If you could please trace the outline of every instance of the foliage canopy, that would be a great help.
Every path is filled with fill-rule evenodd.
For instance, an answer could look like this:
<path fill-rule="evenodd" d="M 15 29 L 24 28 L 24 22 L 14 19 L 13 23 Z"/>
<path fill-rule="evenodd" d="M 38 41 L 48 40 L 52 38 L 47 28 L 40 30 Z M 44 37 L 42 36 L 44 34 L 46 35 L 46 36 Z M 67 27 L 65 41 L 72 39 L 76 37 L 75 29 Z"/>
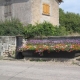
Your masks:
<path fill-rule="evenodd" d="M 80 15 L 78 14 L 73 13 L 69 12 L 66 12 L 66 13 L 60 8 L 59 12 L 60 18 L 59 17 L 60 25 L 60 26 L 64 26 L 66 28 L 66 32 L 67 31 L 70 33 L 77 33 L 75 32 L 80 33 Z"/>

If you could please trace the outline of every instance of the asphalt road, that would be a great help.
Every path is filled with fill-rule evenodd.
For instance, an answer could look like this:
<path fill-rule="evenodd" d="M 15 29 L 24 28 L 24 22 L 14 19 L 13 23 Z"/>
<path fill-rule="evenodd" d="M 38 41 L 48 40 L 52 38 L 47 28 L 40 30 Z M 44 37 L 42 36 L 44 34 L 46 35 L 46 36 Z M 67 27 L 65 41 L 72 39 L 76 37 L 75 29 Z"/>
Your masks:
<path fill-rule="evenodd" d="M 80 66 L 75 65 L 67 63 L 62 63 L 58 62 L 60 63 L 56 62 L 58 63 L 54 62 L 37 62 L 23 61 L 6 61 L 0 60 L 0 80 L 80 80 Z"/>

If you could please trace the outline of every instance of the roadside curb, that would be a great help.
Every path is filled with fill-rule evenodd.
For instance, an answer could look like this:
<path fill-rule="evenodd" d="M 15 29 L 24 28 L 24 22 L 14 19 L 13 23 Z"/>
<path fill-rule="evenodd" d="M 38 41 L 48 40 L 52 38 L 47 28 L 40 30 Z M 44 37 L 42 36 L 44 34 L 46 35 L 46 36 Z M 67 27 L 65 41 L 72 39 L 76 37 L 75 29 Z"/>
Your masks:
<path fill-rule="evenodd" d="M 63 58 L 38 58 L 32 57 L 34 58 L 28 57 L 23 58 L 27 61 L 27 60 L 34 61 L 48 61 L 61 62 L 66 62 L 72 60 L 74 59 L 66 58 L 67 59 Z"/>
<path fill-rule="evenodd" d="M 4 60 L 15 61 L 31 61 L 42 62 L 46 62 L 50 61 L 55 62 L 65 62 L 66 64 L 66 62 L 76 65 L 80 66 L 80 57 L 72 58 L 41 58 L 29 57 L 24 57 L 24 59 L 16 59 L 12 57 L 4 57 L 2 58 L 1 56 L 0 60 Z"/>

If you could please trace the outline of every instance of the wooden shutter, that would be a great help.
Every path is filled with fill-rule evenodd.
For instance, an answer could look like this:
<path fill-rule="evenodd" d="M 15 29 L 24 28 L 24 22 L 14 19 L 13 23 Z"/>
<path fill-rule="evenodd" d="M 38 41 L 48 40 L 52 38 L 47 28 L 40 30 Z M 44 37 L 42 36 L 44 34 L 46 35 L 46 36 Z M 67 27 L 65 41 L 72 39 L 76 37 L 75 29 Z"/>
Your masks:
<path fill-rule="evenodd" d="M 49 14 L 50 14 L 50 6 L 48 5 L 46 5 L 46 13 Z"/>
<path fill-rule="evenodd" d="M 50 13 L 50 6 L 47 4 L 43 4 L 43 14 L 49 15 Z"/>
<path fill-rule="evenodd" d="M 46 4 L 43 4 L 43 13 L 46 14 Z"/>

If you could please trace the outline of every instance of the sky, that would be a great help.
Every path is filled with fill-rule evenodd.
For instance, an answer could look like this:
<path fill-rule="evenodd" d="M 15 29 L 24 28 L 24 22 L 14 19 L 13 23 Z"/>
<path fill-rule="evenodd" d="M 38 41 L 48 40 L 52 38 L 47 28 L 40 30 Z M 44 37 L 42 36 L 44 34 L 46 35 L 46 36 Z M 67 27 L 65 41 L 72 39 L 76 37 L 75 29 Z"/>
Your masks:
<path fill-rule="evenodd" d="M 62 8 L 65 12 L 69 11 L 67 12 L 79 13 L 80 15 L 80 0 L 62 0 L 65 1 L 60 4 L 60 8 Z"/>

